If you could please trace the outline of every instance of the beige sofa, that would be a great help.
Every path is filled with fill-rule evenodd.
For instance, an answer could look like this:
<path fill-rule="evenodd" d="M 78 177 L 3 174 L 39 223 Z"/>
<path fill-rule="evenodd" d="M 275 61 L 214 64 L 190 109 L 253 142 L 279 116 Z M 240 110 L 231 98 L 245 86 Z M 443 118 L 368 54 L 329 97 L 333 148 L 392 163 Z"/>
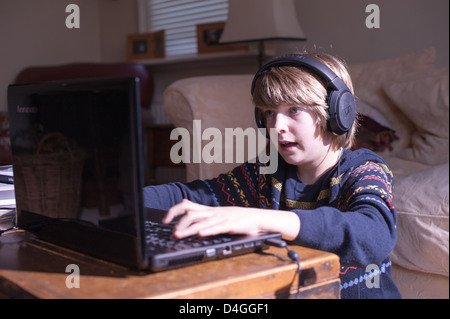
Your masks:
<path fill-rule="evenodd" d="M 357 99 L 358 111 L 377 125 L 377 130 L 360 136 L 361 145 L 371 147 L 386 159 L 395 176 L 394 200 L 398 213 L 398 242 L 392 254 L 394 278 L 404 298 L 449 298 L 449 159 L 449 93 L 448 68 L 435 67 L 435 50 L 431 48 L 401 57 L 349 66 L 354 83 Z M 197 77 L 179 80 L 168 87 L 164 94 L 165 109 L 174 126 L 184 128 L 193 136 L 193 120 L 201 120 L 201 132 L 207 128 L 217 128 L 225 135 L 225 128 L 256 128 L 250 96 L 250 87 L 253 74 L 243 75 L 228 75 Z M 212 178 L 235 167 L 238 163 L 227 163 L 223 160 L 216 163 L 194 163 L 186 163 L 187 180 Z M 387 132 L 398 139 L 391 139 L 381 147 L 376 143 L 381 135 Z M 223 154 L 232 151 L 235 146 L 222 140 Z M 201 140 L 200 149 L 204 148 L 211 141 L 206 138 Z"/>

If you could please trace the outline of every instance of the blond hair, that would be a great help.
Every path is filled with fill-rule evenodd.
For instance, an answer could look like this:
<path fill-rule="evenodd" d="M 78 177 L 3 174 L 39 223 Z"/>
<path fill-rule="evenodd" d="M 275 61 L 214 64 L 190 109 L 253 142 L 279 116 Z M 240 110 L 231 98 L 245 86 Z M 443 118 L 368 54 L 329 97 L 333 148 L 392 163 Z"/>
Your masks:
<path fill-rule="evenodd" d="M 308 68 L 304 67 L 290 66 L 273 67 L 263 74 L 256 80 L 253 95 L 253 103 L 257 106 L 270 107 L 275 108 L 281 104 L 285 104 L 294 106 L 299 105 L 306 106 L 310 112 L 316 116 L 318 129 L 323 138 L 329 136 L 331 139 L 331 149 L 336 150 L 342 147 L 350 149 L 354 142 L 358 122 L 356 118 L 348 134 L 338 135 L 328 130 L 327 124 L 327 120 L 329 116 L 328 112 L 326 84 L 323 79 Z M 352 82 L 346 66 L 345 62 L 329 54 L 323 53 L 302 53 L 302 55 L 308 55 L 318 60 L 328 66 L 335 74 L 339 76 L 348 87 L 353 94 L 354 92 Z"/>

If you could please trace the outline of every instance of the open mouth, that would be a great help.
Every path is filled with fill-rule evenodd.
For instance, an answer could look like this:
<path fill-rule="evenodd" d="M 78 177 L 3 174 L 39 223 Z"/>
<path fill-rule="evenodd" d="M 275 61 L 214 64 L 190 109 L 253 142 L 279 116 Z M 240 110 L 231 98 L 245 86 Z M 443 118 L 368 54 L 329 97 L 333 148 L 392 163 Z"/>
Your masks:
<path fill-rule="evenodd" d="M 284 149 L 288 149 L 297 147 L 298 144 L 294 142 L 279 142 L 279 144 L 280 148 Z"/>

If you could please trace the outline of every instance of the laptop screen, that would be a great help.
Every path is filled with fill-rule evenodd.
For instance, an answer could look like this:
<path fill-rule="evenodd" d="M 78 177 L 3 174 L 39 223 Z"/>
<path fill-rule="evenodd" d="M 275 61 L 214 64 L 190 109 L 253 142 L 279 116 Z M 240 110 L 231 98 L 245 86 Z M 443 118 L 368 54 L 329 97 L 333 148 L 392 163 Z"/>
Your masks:
<path fill-rule="evenodd" d="M 9 86 L 8 93 L 11 145 L 12 151 L 18 226 L 34 231 L 40 238 L 108 260 L 136 267 L 142 267 L 145 262 L 140 225 L 143 214 L 142 188 L 144 175 L 143 170 L 142 135 L 140 116 L 138 78 L 130 77 L 103 79 L 48 82 Z"/>

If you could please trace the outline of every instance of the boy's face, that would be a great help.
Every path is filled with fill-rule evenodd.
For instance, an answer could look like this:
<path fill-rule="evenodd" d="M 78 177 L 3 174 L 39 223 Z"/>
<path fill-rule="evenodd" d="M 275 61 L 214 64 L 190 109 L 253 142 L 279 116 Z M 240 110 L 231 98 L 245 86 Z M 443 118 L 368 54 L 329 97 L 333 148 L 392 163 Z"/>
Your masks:
<path fill-rule="evenodd" d="M 316 117 L 303 106 L 294 106 L 282 104 L 275 108 L 260 107 L 266 120 L 266 125 L 267 129 L 275 129 L 278 137 L 278 141 L 272 141 L 278 144 L 278 151 L 287 163 L 301 167 L 313 169 L 319 167 L 322 163 L 329 149 L 329 142 L 324 141 L 316 123 Z"/>

